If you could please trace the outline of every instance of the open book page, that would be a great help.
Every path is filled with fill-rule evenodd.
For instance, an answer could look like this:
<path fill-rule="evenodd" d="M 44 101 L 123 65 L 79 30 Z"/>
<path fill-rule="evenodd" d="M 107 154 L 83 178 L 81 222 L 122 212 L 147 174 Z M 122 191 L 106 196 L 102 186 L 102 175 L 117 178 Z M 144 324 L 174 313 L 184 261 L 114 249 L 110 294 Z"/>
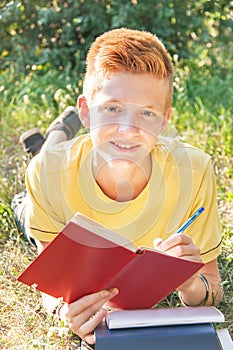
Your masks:
<path fill-rule="evenodd" d="M 101 225 L 101 224 L 86 216 L 78 212 L 72 217 L 71 222 L 75 223 L 86 230 L 91 232 L 95 234 L 100 237 L 102 237 L 118 245 L 126 248 L 138 254 L 142 254 L 143 252 L 148 251 L 157 252 L 161 254 L 171 256 L 165 252 L 161 252 L 160 250 L 149 247 L 143 247 L 145 246 L 138 247 L 124 237 L 120 235 L 116 232 L 113 230 Z"/>
<path fill-rule="evenodd" d="M 94 233 L 99 236 L 104 237 L 104 238 L 113 242 L 121 246 L 125 247 L 134 252 L 137 252 L 138 248 L 133 243 L 129 241 L 124 237 L 113 231 L 103 226 L 97 222 L 87 217 L 80 213 L 76 213 L 72 219 L 71 220 L 71 221 L 88 230 Z"/>
<path fill-rule="evenodd" d="M 224 316 L 217 308 L 213 307 L 179 307 L 175 308 L 154 309 L 134 310 L 123 310 L 111 312 L 106 316 L 106 323 L 109 329 L 124 328 L 143 327 L 154 326 L 177 325 L 186 324 L 215 323 L 224 322 Z"/>

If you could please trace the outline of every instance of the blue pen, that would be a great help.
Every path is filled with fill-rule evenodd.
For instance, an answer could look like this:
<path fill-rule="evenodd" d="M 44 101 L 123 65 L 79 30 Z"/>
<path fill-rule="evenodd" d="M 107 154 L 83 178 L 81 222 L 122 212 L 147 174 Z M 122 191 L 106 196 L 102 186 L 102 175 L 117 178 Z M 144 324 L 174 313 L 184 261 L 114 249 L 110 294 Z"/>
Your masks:
<path fill-rule="evenodd" d="M 194 222 L 194 220 L 205 210 L 203 209 L 205 208 L 201 207 L 184 223 L 175 233 L 177 234 L 181 233 Z"/>

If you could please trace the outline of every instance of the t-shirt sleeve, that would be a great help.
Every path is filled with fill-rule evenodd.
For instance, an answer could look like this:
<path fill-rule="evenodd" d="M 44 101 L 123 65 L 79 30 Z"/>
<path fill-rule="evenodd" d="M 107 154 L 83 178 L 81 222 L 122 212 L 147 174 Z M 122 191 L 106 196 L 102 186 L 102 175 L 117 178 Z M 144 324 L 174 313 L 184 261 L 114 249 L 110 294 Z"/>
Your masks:
<path fill-rule="evenodd" d="M 209 160 L 204 171 L 201 177 L 201 171 L 199 174 L 200 178 L 199 187 L 195 196 L 193 203 L 195 203 L 193 209 L 192 207 L 192 212 L 194 212 L 200 207 L 204 207 L 204 212 L 199 216 L 195 222 L 195 225 L 191 225 L 185 232 L 193 238 L 195 244 L 200 248 L 202 260 L 206 263 L 211 261 L 218 257 L 221 252 L 222 233 L 221 228 L 219 216 L 217 206 L 217 200 L 216 181 L 214 171 L 210 160 Z"/>
<path fill-rule="evenodd" d="M 56 215 L 52 215 L 52 211 L 50 209 L 50 205 L 47 201 L 46 194 L 41 187 L 41 161 L 40 154 L 31 160 L 27 169 L 26 174 L 27 202 L 26 215 L 25 219 L 26 233 L 30 236 L 37 240 L 48 242 L 54 239 L 59 231 L 64 227 L 64 223 L 60 222 Z"/>

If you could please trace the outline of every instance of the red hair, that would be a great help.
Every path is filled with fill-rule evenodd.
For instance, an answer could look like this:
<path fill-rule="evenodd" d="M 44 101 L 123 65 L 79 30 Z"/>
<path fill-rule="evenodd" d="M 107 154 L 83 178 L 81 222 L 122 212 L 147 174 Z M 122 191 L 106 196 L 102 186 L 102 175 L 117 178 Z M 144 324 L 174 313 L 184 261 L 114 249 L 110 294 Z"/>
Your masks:
<path fill-rule="evenodd" d="M 165 47 L 157 37 L 150 32 L 122 28 L 109 31 L 98 37 L 91 46 L 86 59 L 86 76 L 84 82 L 84 92 L 91 100 L 96 91 L 101 90 L 101 80 L 115 73 L 122 72 L 126 72 L 138 74 L 152 73 L 157 79 L 164 79 L 168 81 L 169 90 L 168 97 L 168 104 L 171 103 L 173 87 L 173 67 L 170 56 Z"/>

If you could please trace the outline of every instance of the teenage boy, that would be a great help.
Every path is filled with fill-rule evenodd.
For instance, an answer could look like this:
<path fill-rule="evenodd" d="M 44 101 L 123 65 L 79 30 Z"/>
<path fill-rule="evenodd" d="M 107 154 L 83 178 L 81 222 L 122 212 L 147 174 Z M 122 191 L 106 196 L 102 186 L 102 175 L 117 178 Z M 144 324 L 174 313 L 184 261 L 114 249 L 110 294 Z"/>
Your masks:
<path fill-rule="evenodd" d="M 180 298 L 185 305 L 196 306 L 217 304 L 221 299 L 220 278 L 217 263 L 217 257 L 221 251 L 221 233 L 217 210 L 215 179 L 209 156 L 200 150 L 178 140 L 160 136 L 170 119 L 173 84 L 173 68 L 169 54 L 157 37 L 150 33 L 122 28 L 107 32 L 96 39 L 92 45 L 87 56 L 87 69 L 84 81 L 83 95 L 78 98 L 79 117 L 84 126 L 91 129 L 89 133 L 51 147 L 47 146 L 59 141 L 62 129 L 51 132 L 40 153 L 31 160 L 26 177 L 28 196 L 26 226 L 27 233 L 35 239 L 39 254 L 77 211 L 82 213 L 125 236 L 139 246 L 155 247 L 166 253 L 189 260 L 206 262 L 202 269 L 178 288 Z M 95 340 L 93 331 L 106 315 L 105 304 L 120 291 L 114 288 L 85 296 L 71 304 L 63 304 L 59 311 L 60 318 L 69 321 L 72 330 L 89 344 L 94 344 Z M 173 235 L 178 227 L 183 223 L 202 205 L 205 209 L 203 213 L 183 234 Z M 44 295 L 44 306 L 50 311 L 57 302 L 54 298 Z"/>

